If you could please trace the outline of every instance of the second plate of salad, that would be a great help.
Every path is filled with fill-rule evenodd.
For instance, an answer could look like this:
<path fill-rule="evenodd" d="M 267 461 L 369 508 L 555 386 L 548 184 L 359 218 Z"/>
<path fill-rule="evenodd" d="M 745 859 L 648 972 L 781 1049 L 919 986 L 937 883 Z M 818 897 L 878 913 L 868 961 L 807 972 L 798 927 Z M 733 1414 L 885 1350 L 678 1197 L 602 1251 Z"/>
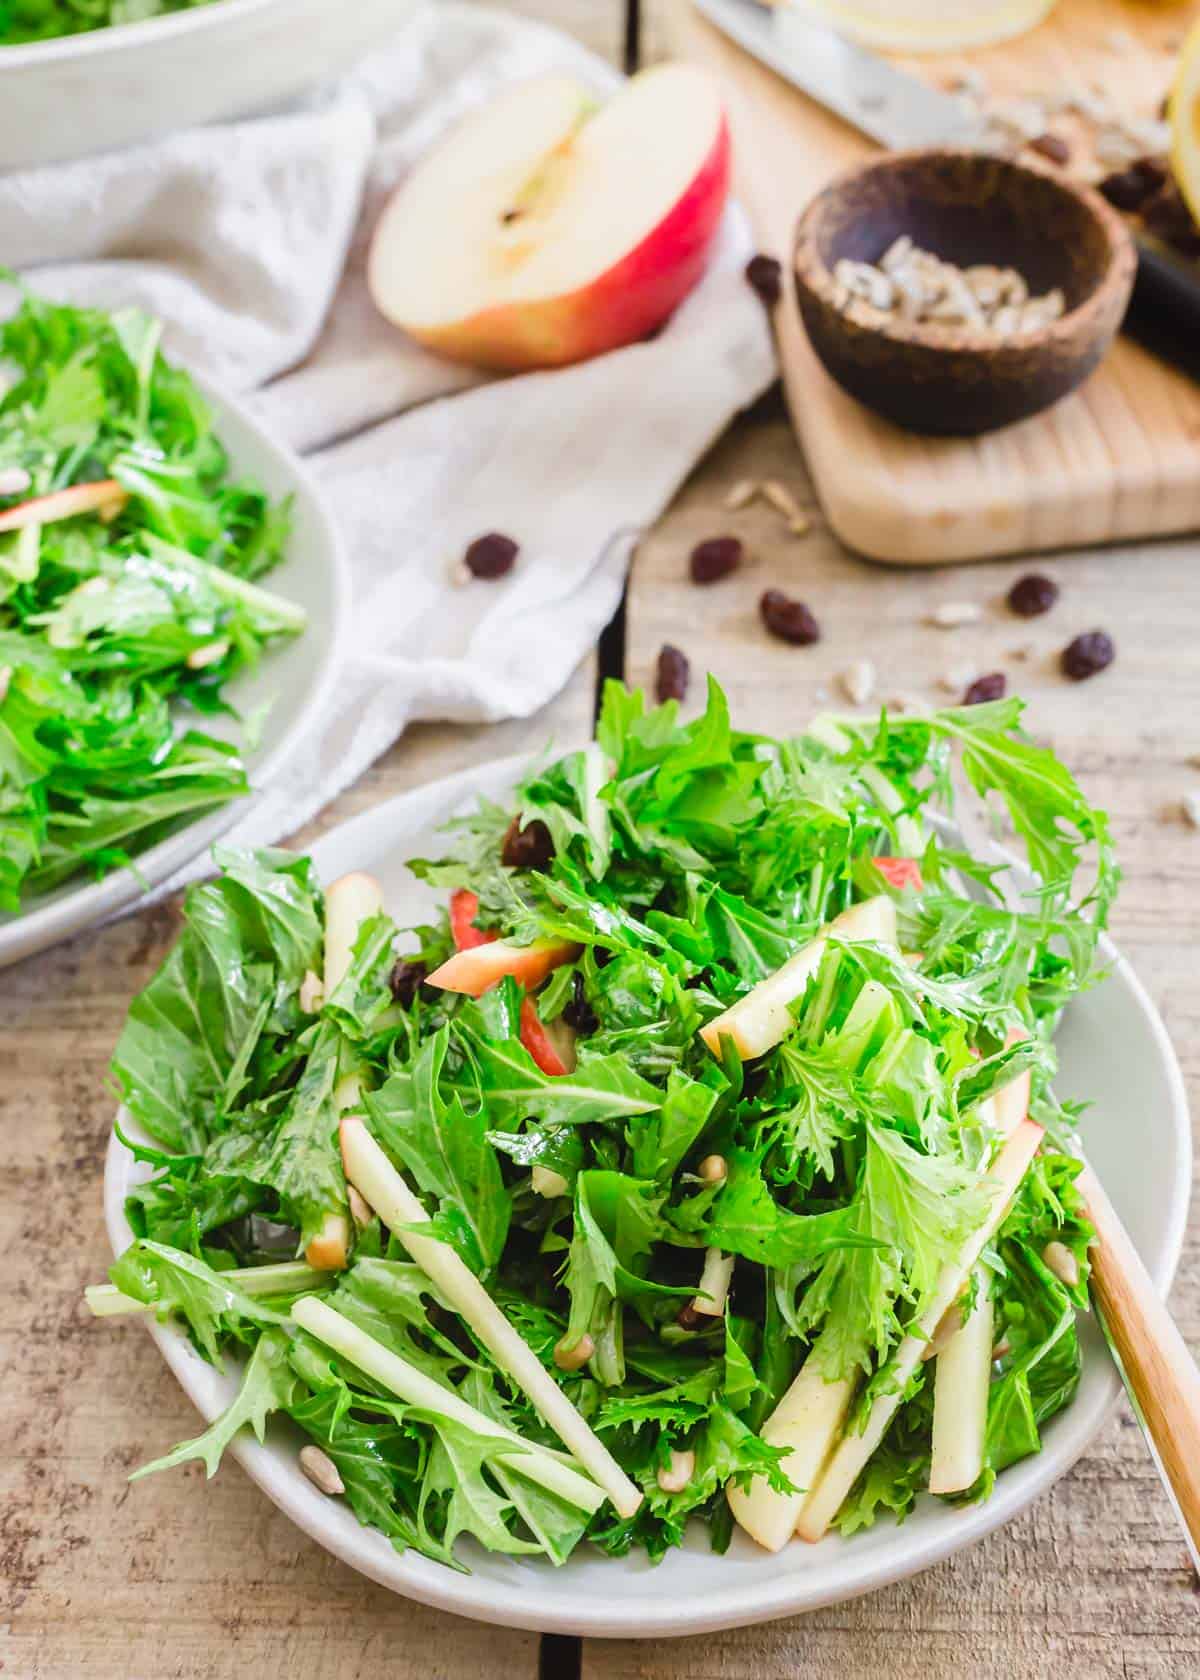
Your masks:
<path fill-rule="evenodd" d="M 209 847 L 236 819 L 250 797 L 276 777 L 325 703 L 335 678 L 350 593 L 339 538 L 306 468 L 235 402 L 162 355 L 158 323 L 134 310 L 104 313 L 26 296 L 0 329 L 0 363 L 7 381 L 0 409 L 0 967 L 115 913 Z"/>

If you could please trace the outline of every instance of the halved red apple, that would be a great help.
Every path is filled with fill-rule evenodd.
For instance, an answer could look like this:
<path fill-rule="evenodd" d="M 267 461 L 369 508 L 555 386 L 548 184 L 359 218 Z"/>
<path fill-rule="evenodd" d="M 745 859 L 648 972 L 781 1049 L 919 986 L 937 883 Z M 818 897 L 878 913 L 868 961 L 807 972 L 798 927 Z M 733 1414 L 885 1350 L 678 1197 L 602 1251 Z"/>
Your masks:
<path fill-rule="evenodd" d="M 129 492 L 116 480 L 110 479 L 74 485 L 14 506 L 0 513 L 0 533 L 11 532 L 32 524 L 45 525 L 90 512 L 96 512 L 105 521 L 113 519 L 129 499 Z"/>
<path fill-rule="evenodd" d="M 417 168 L 387 205 L 375 232 L 368 263 L 368 284 L 380 312 L 415 338 L 452 359 L 505 371 L 566 364 L 639 340 L 661 325 L 698 281 L 729 190 L 730 135 L 716 86 L 703 72 L 677 63 L 640 74 L 599 109 L 588 91 L 568 76 L 551 75 L 511 87 L 460 124 Z"/>
<path fill-rule="evenodd" d="M 556 1034 L 551 1031 L 549 1026 L 541 1021 L 532 1000 L 527 996 L 522 999 L 520 1015 L 520 1041 L 541 1071 L 549 1076 L 556 1077 L 564 1076 L 571 1070 L 561 1050 Z M 563 1028 L 564 1032 L 569 1034 L 570 1028 Z"/>
<path fill-rule="evenodd" d="M 497 940 L 457 951 L 428 977 L 427 984 L 477 997 L 509 974 L 529 990 L 540 985 L 556 967 L 575 959 L 581 948 L 578 944 L 545 937 L 525 946 L 518 946 L 504 940 Z"/>

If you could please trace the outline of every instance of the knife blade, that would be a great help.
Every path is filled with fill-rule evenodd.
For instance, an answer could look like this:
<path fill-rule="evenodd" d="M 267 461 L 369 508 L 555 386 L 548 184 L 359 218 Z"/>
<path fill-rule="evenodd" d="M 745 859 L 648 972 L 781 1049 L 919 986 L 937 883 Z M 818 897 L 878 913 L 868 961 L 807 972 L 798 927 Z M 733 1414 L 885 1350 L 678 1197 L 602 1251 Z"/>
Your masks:
<path fill-rule="evenodd" d="M 890 150 L 942 145 L 972 145 L 983 139 L 984 123 L 955 96 L 930 85 L 806 15 L 794 4 L 769 5 L 757 0 L 694 0 L 695 7 L 725 34 L 821 104 Z"/>

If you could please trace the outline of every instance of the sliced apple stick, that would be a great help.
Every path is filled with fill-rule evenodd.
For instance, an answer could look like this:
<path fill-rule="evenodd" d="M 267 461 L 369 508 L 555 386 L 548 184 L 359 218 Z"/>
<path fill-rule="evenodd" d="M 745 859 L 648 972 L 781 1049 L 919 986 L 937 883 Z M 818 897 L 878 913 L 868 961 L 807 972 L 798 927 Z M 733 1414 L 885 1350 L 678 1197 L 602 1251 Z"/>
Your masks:
<path fill-rule="evenodd" d="M 452 1247 L 410 1228 L 429 1223 L 425 1209 L 360 1119 L 351 1117 L 341 1122 L 342 1153 L 346 1176 L 480 1338 L 500 1366 L 527 1396 L 542 1418 L 604 1490 L 621 1516 L 629 1517 L 640 1507 L 642 1496 L 558 1385 Z"/>
<path fill-rule="evenodd" d="M 791 1449 L 781 1465 L 796 1491 L 787 1495 L 772 1489 L 764 1478 L 755 1478 L 746 1490 L 730 1485 L 726 1495 L 736 1522 L 768 1551 L 780 1551 L 794 1533 L 805 1504 L 835 1447 L 856 1387 L 856 1377 L 828 1381 L 822 1370 L 819 1337 L 802 1368 L 760 1431 L 767 1444 Z"/>
<path fill-rule="evenodd" d="M 577 958 L 581 948 L 578 944 L 552 938 L 543 938 L 523 947 L 504 940 L 495 940 L 458 950 L 428 977 L 427 983 L 444 989 L 477 997 L 510 974 L 530 991 L 542 983 L 554 969 Z"/>
<path fill-rule="evenodd" d="M 994 1094 L 993 1103 L 994 1127 L 1002 1138 L 1008 1138 L 1027 1117 L 1031 1096 L 1031 1070 L 1025 1069 L 1021 1074 Z M 1027 1039 L 1028 1034 L 1023 1027 L 1013 1027 L 1007 1035 L 1006 1047 Z"/>
<path fill-rule="evenodd" d="M 799 996 L 818 967 L 825 952 L 828 934 L 848 942 L 873 942 L 895 946 L 897 933 L 895 906 L 889 897 L 882 895 L 851 907 L 833 920 L 824 933 L 799 950 L 773 974 L 764 979 L 728 1009 L 701 1029 L 701 1036 L 714 1055 L 720 1057 L 721 1038 L 730 1037 L 743 1061 L 763 1054 L 782 1041 L 794 1023 L 789 1006 Z"/>
<path fill-rule="evenodd" d="M 725 1254 L 718 1247 L 709 1247 L 706 1252 L 697 1294 L 691 1303 L 694 1310 L 701 1314 L 716 1318 L 724 1316 L 734 1265 L 734 1256 Z"/>
<path fill-rule="evenodd" d="M 360 925 L 383 908 L 382 890 L 376 878 L 361 872 L 353 872 L 340 878 L 331 885 L 325 895 L 326 920 L 323 981 L 325 999 L 329 998 L 348 971 L 354 944 Z M 328 1213 L 320 1230 L 307 1245 L 305 1256 L 310 1265 L 323 1270 L 343 1269 L 348 1262 L 351 1234 L 350 1223 L 345 1213 Z M 334 1091 L 334 1108 L 338 1116 L 358 1104 L 360 1084 L 357 1074 L 343 1077 Z"/>
<path fill-rule="evenodd" d="M 9 508 L 0 513 L 0 533 L 18 530 L 30 525 L 45 525 L 90 512 L 97 512 L 104 521 L 113 519 L 129 499 L 129 492 L 116 480 L 109 479 L 70 486 Z"/>
<path fill-rule="evenodd" d="M 516 1450 L 501 1455 L 499 1461 L 583 1509 L 594 1512 L 603 1502 L 604 1490 L 553 1453 L 493 1421 L 401 1357 L 396 1355 L 322 1300 L 308 1295 L 294 1304 L 292 1319 L 326 1346 L 339 1353 L 406 1403 L 464 1424 L 481 1435 L 512 1441 Z"/>
<path fill-rule="evenodd" d="M 872 1406 L 864 1431 L 844 1437 L 800 1516 L 797 1532 L 801 1538 L 815 1542 L 822 1538 L 855 1481 L 879 1445 L 934 1331 L 962 1288 L 1005 1215 L 1043 1138 L 1043 1128 L 1026 1119 L 1012 1134 L 986 1177 L 994 1189 L 990 1214 L 964 1244 L 956 1261 L 944 1265 L 933 1295 L 915 1330 L 902 1340 L 889 1362 L 890 1385 Z"/>
<path fill-rule="evenodd" d="M 937 1494 L 963 1493 L 976 1483 L 983 1469 L 994 1328 L 994 1310 L 987 1273 L 975 1268 L 975 1303 L 971 1314 L 936 1359 L 931 1469 L 928 1491 Z"/>

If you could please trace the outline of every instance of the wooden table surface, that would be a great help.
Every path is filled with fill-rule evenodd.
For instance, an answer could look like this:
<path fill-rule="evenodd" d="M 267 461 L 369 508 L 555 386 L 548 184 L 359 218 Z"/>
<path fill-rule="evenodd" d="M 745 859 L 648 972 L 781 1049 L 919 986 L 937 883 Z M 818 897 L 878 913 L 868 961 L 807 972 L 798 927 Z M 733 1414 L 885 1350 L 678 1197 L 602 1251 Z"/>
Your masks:
<path fill-rule="evenodd" d="M 1124 1408 L 1071 1473 L 1025 1515 L 981 1545 L 917 1579 L 850 1604 L 763 1627 L 675 1642 L 574 1642 L 486 1628 L 411 1604 L 365 1581 L 302 1536 L 229 1461 L 208 1487 L 197 1465 L 129 1486 L 128 1470 L 194 1430 L 195 1415 L 140 1328 L 89 1323 L 79 1297 L 109 1260 L 100 1214 L 101 1167 L 113 1111 L 104 1071 L 128 998 L 162 960 L 178 921 L 168 905 L 75 940 L 0 975 L 0 1124 L 7 1145 L 0 1168 L 0 1252 L 9 1254 L 0 1301 L 0 1410 L 8 1443 L 0 1459 L 0 1674 L 38 1680 L 221 1680 L 286 1674 L 289 1680 L 467 1680 L 492 1669 L 514 1680 L 751 1680 L 836 1673 L 840 1680 L 1059 1680 L 1163 1680 L 1200 1674 L 1200 1602 L 1174 1522 L 1131 1417 Z M 836 694 L 838 673 L 859 657 L 874 662 L 881 694 L 938 698 L 937 679 L 959 666 L 1004 670 L 1030 701 L 1033 731 L 1054 744 L 1112 815 L 1127 874 L 1114 931 L 1164 1013 L 1194 1099 L 1200 1089 L 1200 832 L 1183 823 L 1178 801 L 1200 778 L 1200 595 L 1190 540 L 1039 561 L 1063 586 L 1052 615 L 1028 625 L 1009 616 L 1001 600 L 1018 562 L 912 574 L 871 567 L 837 549 L 815 510 L 812 533 L 797 539 L 765 503 L 727 513 L 722 497 L 737 480 L 778 478 L 811 506 L 806 473 L 777 402 L 742 419 L 700 467 L 635 558 L 625 630 L 625 671 L 644 683 L 664 639 L 688 652 L 698 690 L 706 668 L 726 683 L 740 724 L 786 732 Z M 486 729 L 424 727 L 411 732 L 320 818 L 321 829 L 394 792 L 529 744 L 582 738 L 591 723 L 597 664 L 589 659 L 559 698 L 534 720 Z M 807 650 L 769 642 L 756 618 L 757 595 L 772 584 L 804 596 L 823 623 L 823 642 Z M 696 540 L 728 530 L 743 537 L 751 560 L 742 574 L 706 591 L 686 582 L 686 554 Z M 1053 655 L 1078 630 L 1110 629 L 1119 658 L 1105 675 L 1076 687 L 1060 679 Z M 1191 1346 L 1200 1348 L 1200 1218 L 1194 1218 L 1172 1303 Z M 538 0 L 541 15 L 574 21 L 589 43 L 616 54 L 620 32 L 595 0 Z M 948 633 L 924 624 L 931 605 L 953 599 L 983 604 L 980 624 Z"/>

